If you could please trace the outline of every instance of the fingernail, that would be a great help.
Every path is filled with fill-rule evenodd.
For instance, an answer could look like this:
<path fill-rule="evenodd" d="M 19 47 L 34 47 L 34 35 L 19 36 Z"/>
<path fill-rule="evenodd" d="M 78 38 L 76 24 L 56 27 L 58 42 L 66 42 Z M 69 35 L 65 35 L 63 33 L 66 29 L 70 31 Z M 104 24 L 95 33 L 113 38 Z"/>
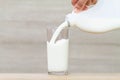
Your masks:
<path fill-rule="evenodd" d="M 79 9 L 75 8 L 74 7 L 74 11 L 75 13 L 79 13 L 81 11 Z"/>

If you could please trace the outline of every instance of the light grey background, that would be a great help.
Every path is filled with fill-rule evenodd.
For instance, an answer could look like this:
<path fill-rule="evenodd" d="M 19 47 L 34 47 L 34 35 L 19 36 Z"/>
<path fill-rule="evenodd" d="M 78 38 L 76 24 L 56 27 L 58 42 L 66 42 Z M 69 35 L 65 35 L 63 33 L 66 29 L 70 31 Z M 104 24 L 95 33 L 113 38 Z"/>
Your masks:
<path fill-rule="evenodd" d="M 70 1 L 71 0 L 0 0 L 0 73 L 33 73 L 46 73 L 47 71 L 46 50 L 46 27 L 53 27 L 57 26 L 63 22 L 65 18 L 65 15 L 71 12 L 72 11 L 72 7 Z M 118 30 L 102 34 L 96 34 L 86 33 L 81 31 L 77 28 L 71 28 L 70 31 L 70 64 L 69 71 L 72 73 L 92 73 L 90 72 L 99 73 L 116 73 L 120 72 L 120 30 Z"/>

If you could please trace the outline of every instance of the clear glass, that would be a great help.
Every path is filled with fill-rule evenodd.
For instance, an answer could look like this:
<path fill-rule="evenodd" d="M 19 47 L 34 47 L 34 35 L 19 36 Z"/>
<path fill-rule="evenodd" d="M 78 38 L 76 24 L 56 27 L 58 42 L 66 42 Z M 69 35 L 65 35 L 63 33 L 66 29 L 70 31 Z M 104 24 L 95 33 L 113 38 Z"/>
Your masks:
<path fill-rule="evenodd" d="M 69 29 L 67 28 L 63 29 L 57 38 L 55 42 L 55 43 L 50 44 L 50 41 L 53 35 L 57 28 L 56 28 L 51 27 L 47 28 L 47 55 L 48 69 L 48 74 L 61 75 L 67 75 L 68 73 L 68 65 L 69 51 Z"/>

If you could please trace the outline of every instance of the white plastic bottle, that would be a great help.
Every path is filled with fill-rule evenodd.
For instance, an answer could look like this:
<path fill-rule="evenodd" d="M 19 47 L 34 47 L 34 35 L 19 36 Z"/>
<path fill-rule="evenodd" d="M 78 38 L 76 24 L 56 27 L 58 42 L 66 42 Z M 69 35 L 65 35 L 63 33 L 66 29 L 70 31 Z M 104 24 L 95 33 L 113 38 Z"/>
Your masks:
<path fill-rule="evenodd" d="M 72 13 L 67 15 L 66 20 L 68 21 L 70 26 L 75 26 L 81 29 L 82 30 L 89 32 L 98 33 L 106 32 L 109 31 L 120 28 L 120 0 L 98 0 L 96 4 L 91 8 L 90 8 L 87 10 L 83 11 L 79 13 L 74 13 L 74 12 Z"/>

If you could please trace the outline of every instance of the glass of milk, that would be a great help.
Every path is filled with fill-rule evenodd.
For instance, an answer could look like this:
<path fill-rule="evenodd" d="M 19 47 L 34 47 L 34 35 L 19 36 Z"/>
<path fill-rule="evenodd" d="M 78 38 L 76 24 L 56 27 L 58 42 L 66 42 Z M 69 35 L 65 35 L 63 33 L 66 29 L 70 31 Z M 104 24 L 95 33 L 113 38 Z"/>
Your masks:
<path fill-rule="evenodd" d="M 56 28 L 51 27 L 47 28 L 47 55 L 48 69 L 48 74 L 59 75 L 67 75 L 68 73 L 68 64 L 69 50 L 69 37 L 68 39 L 69 35 L 69 31 L 68 28 L 64 28 L 59 34 L 57 37 L 57 39 L 53 42 L 55 43 L 50 43 L 51 39 L 57 28 Z"/>

